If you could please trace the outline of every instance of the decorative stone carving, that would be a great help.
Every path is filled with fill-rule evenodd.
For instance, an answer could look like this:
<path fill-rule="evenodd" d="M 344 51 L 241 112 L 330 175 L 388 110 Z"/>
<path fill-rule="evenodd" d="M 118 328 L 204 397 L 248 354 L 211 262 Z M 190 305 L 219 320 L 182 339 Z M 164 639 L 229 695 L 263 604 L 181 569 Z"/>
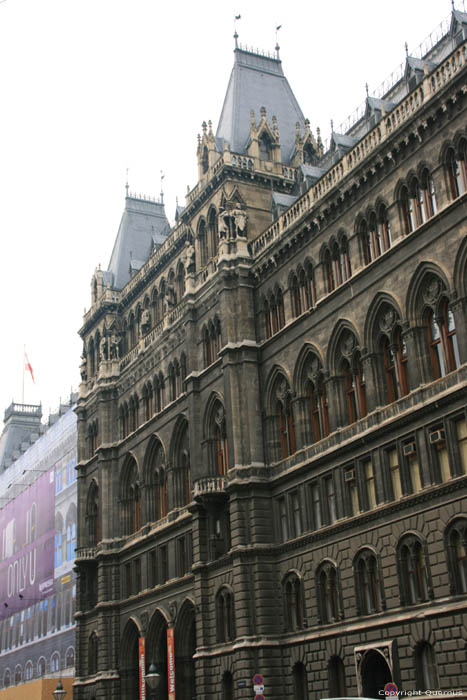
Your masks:
<path fill-rule="evenodd" d="M 110 343 L 109 341 L 110 349 L 110 359 L 119 359 L 119 344 L 118 337 L 113 333 L 110 338 Z"/>
<path fill-rule="evenodd" d="M 83 382 L 87 380 L 87 359 L 84 353 L 81 357 L 80 371 L 80 375 Z"/>
<path fill-rule="evenodd" d="M 344 356 L 349 357 L 352 355 L 355 345 L 355 338 L 349 331 L 343 338 L 340 345 L 341 349 L 341 352 Z"/>
<path fill-rule="evenodd" d="M 426 303 L 433 304 L 437 300 L 441 292 L 441 284 L 440 280 L 435 277 L 432 277 L 425 286 L 423 290 L 423 297 Z"/>
<path fill-rule="evenodd" d="M 393 309 L 388 309 L 383 315 L 380 319 L 379 323 L 380 327 L 383 332 L 388 333 L 392 330 L 396 320 L 396 315 Z"/>
<path fill-rule="evenodd" d="M 141 325 L 143 332 L 147 332 L 149 328 L 150 324 L 150 316 L 149 311 L 150 310 L 146 309 L 142 311 L 141 321 Z"/>
<path fill-rule="evenodd" d="M 317 380 L 320 369 L 320 362 L 316 356 L 312 356 L 308 361 L 306 367 L 306 374 L 309 379 L 313 381 Z"/>
<path fill-rule="evenodd" d="M 106 360 L 108 359 L 107 352 L 107 340 L 105 336 L 103 336 L 100 341 L 99 350 L 100 361 L 101 360 Z"/>

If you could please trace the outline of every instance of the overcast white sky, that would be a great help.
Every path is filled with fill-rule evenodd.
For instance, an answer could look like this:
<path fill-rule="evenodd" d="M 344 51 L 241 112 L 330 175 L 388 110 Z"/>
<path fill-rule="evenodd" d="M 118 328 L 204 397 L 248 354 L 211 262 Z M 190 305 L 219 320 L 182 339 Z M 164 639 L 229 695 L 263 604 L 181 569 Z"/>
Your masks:
<path fill-rule="evenodd" d="M 90 279 L 97 264 L 107 267 L 123 209 L 127 167 L 131 191 L 154 196 L 160 192 L 160 170 L 165 173 L 164 186 L 167 217 L 173 222 L 176 196 L 183 205 L 187 187 L 196 184 L 196 137 L 203 119 L 217 125 L 233 61 L 233 15 L 242 14 L 237 26 L 240 42 L 273 52 L 277 24 L 284 72 L 313 130 L 320 126 L 323 139 L 329 136 L 331 118 L 338 125 L 365 99 L 365 82 L 371 92 L 405 59 L 404 42 L 413 50 L 451 11 L 451 0 L 348 0 L 292 2 L 281 0 L 207 0 L 200 2 L 141 0 L 6 0 L 0 4 L 0 208 L 1 274 L 0 413 L 14 400 L 21 401 L 24 344 L 34 370 L 36 385 L 26 375 L 24 402 L 42 403 L 45 415 L 78 386 L 81 343 L 78 334 L 84 308 L 90 306 Z M 463 0 L 456 0 L 456 8 L 463 9 Z"/>

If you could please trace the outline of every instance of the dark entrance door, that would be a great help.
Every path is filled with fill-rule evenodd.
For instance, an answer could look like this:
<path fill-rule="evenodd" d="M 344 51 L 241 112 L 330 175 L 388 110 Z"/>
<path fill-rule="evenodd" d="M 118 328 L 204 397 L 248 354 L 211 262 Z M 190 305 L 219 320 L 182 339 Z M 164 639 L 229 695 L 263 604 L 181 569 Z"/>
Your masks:
<path fill-rule="evenodd" d="M 392 682 L 391 672 L 387 663 L 382 654 L 374 650 L 369 650 L 365 655 L 362 661 L 361 668 L 362 690 L 362 695 L 367 698 L 381 698 L 382 694 L 378 691 L 382 691 L 387 683 Z"/>

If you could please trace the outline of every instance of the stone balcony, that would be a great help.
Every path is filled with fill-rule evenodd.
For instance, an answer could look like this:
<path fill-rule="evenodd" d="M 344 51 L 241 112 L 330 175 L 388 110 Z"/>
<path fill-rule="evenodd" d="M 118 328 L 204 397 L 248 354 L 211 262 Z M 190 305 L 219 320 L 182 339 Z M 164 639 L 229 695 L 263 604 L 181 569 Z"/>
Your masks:
<path fill-rule="evenodd" d="M 196 500 L 200 500 L 212 497 L 216 498 L 221 497 L 226 497 L 226 488 L 228 481 L 225 476 L 208 476 L 194 481 L 193 495 Z"/>

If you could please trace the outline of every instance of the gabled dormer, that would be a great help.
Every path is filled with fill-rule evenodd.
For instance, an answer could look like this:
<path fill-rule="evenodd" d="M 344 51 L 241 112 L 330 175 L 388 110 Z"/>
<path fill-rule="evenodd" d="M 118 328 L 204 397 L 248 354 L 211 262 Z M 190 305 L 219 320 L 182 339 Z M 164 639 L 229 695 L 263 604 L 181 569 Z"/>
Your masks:
<path fill-rule="evenodd" d="M 457 10 L 453 10 L 451 18 L 450 33 L 454 40 L 456 46 L 457 46 L 464 42 L 467 38 L 467 13 Z"/>
<path fill-rule="evenodd" d="M 406 58 L 404 74 L 404 80 L 407 82 L 408 92 L 410 92 L 416 88 L 418 84 L 422 81 L 425 75 L 435 69 L 436 64 L 426 59 L 421 59 L 407 55 Z"/>
<path fill-rule="evenodd" d="M 318 135 L 316 139 L 310 127 L 310 121 L 306 118 L 304 131 L 302 135 L 301 125 L 298 121 L 296 125 L 295 153 L 293 163 L 297 167 L 301 165 L 316 165 L 323 154 L 323 147 L 318 128 L 317 133 Z"/>
<path fill-rule="evenodd" d="M 256 123 L 255 113 L 251 109 L 250 116 L 250 137 L 247 146 L 247 154 L 264 162 L 281 163 L 280 137 L 277 118 L 273 115 L 271 125 L 268 121 L 266 113 L 266 109 L 263 105 L 260 110 L 260 121 L 258 125 Z"/>
<path fill-rule="evenodd" d="M 216 144 L 212 129 L 212 123 L 210 120 L 207 124 L 204 120 L 202 127 L 202 134 L 198 136 L 197 158 L 198 162 L 198 176 L 199 182 L 204 181 L 207 179 L 209 169 L 215 164 L 219 157 L 216 148 Z"/>
<path fill-rule="evenodd" d="M 369 125 L 370 129 L 374 128 L 379 122 L 385 114 L 392 110 L 395 104 L 387 100 L 384 100 L 373 97 L 367 96 L 365 106 L 365 119 Z"/>

